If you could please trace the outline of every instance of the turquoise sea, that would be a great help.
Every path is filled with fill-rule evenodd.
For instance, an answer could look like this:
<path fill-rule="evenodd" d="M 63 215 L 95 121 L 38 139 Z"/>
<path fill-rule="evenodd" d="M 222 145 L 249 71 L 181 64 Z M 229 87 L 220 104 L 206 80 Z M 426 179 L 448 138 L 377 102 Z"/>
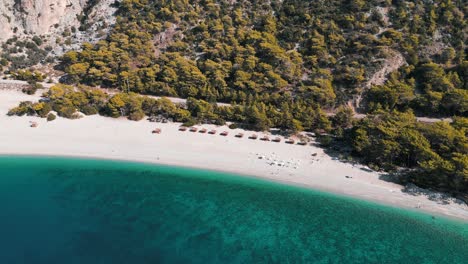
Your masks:
<path fill-rule="evenodd" d="M 183 168 L 114 161 L 49 157 L 4 157 L 0 158 L 0 263 L 10 264 L 61 263 L 275 263 L 468 263 L 468 224 L 425 214 L 389 207 L 345 197 L 229 174 Z"/>

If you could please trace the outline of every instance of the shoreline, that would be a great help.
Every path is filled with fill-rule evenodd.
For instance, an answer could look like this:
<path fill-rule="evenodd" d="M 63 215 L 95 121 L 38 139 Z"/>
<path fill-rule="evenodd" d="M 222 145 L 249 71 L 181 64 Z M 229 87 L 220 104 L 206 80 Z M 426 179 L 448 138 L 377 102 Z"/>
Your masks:
<path fill-rule="evenodd" d="M 0 90 L 0 155 L 35 156 L 52 156 L 116 160 L 190 168 L 222 172 L 316 190 L 378 203 L 390 206 L 447 217 L 468 222 L 468 205 L 455 203 L 451 199 L 446 205 L 439 201 L 434 201 L 423 195 L 412 195 L 402 191 L 403 186 L 380 179 L 382 174 L 368 171 L 365 166 L 343 163 L 325 154 L 323 149 L 313 146 L 304 146 L 285 144 L 283 139 L 281 143 L 267 142 L 248 139 L 249 135 L 254 133 L 261 136 L 263 133 L 205 125 L 196 126 L 211 129 L 218 129 L 217 135 L 178 131 L 179 123 L 151 123 L 147 121 L 133 121 L 97 116 L 87 116 L 78 120 L 70 120 L 59 117 L 52 122 L 36 117 L 25 116 L 21 117 L 7 117 L 6 112 L 21 101 L 27 100 L 36 101 L 39 95 L 25 95 L 18 91 Z M 162 129 L 162 134 L 151 134 L 151 130 L 157 127 Z M 40 125 L 36 128 L 28 127 L 31 120 Z M 230 132 L 226 138 L 218 134 L 224 130 Z M 245 138 L 235 138 L 234 134 L 243 132 Z M 276 162 L 285 165 L 277 167 Z"/>
<path fill-rule="evenodd" d="M 468 223 L 468 219 L 454 215 L 445 214 L 421 208 L 415 208 L 400 204 L 397 205 L 387 201 L 378 201 L 371 199 L 362 198 L 362 197 L 339 192 L 331 188 L 329 189 L 323 189 L 319 187 L 313 187 L 309 185 L 276 179 L 257 175 L 247 174 L 240 172 L 212 169 L 201 167 L 188 166 L 177 164 L 160 163 L 152 161 L 147 161 L 131 159 L 110 158 L 98 156 L 87 156 L 65 155 L 24 154 L 4 153 L 0 152 L 0 158 L 5 157 L 21 157 L 56 158 L 94 160 L 116 162 L 123 162 L 147 165 L 152 166 L 172 167 L 184 169 L 190 169 L 203 171 L 214 172 L 230 175 L 237 177 L 249 178 L 268 182 L 317 192 L 329 194 L 339 197 L 348 199 L 352 199 L 370 203 L 395 209 L 401 209 L 416 213 L 422 213 L 428 216 L 436 216 L 462 223 Z"/>

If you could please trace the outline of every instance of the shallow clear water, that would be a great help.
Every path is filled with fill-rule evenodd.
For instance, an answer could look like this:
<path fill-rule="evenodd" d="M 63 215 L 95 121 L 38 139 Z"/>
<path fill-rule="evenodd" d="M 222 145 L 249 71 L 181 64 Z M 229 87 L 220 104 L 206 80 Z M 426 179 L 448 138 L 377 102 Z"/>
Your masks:
<path fill-rule="evenodd" d="M 299 263 L 468 263 L 468 224 L 400 209 L 386 207 L 354 199 L 233 175 L 189 169 L 112 161 L 37 157 L 0 157 L 0 263 Z"/>

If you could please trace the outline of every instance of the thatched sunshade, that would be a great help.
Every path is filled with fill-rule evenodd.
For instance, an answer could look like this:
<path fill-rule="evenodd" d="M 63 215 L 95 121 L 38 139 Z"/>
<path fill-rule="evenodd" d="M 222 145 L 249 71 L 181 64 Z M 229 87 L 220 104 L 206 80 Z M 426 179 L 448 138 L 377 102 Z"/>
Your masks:
<path fill-rule="evenodd" d="M 258 137 L 256 134 L 252 134 L 249 138 L 250 139 L 256 140 Z"/>
<path fill-rule="evenodd" d="M 261 139 L 260 137 L 260 140 L 265 141 L 270 141 L 270 138 L 269 137 L 265 135 L 265 137 L 264 135 Z"/>
<path fill-rule="evenodd" d="M 304 146 L 307 145 L 307 142 L 305 141 L 301 141 L 296 144 L 300 145 Z"/>
<path fill-rule="evenodd" d="M 241 138 L 245 135 L 243 133 L 239 133 L 235 135 L 235 137 L 240 138 Z"/>
<path fill-rule="evenodd" d="M 207 133 L 213 135 L 217 133 L 217 131 L 215 130 L 211 130 Z"/>
<path fill-rule="evenodd" d="M 199 130 L 199 133 L 206 133 L 207 131 L 207 129 L 205 128 L 201 128 L 203 129 Z"/>
<path fill-rule="evenodd" d="M 186 127 L 182 126 L 180 128 L 179 126 L 179 131 L 185 131 L 188 129 Z"/>
<path fill-rule="evenodd" d="M 272 140 L 274 142 L 281 142 L 281 138 L 277 137 Z"/>
<path fill-rule="evenodd" d="M 226 131 L 222 131 L 224 132 L 220 133 L 221 136 L 227 136 L 229 133 Z"/>
<path fill-rule="evenodd" d="M 286 143 L 289 144 L 293 144 L 296 142 L 292 139 L 288 139 L 284 142 Z"/>
<path fill-rule="evenodd" d="M 199 129 L 195 127 L 191 127 L 189 131 L 192 132 L 197 132 L 198 130 Z"/>
<path fill-rule="evenodd" d="M 155 134 L 159 134 L 163 131 L 159 128 L 157 128 L 153 130 L 152 133 Z"/>

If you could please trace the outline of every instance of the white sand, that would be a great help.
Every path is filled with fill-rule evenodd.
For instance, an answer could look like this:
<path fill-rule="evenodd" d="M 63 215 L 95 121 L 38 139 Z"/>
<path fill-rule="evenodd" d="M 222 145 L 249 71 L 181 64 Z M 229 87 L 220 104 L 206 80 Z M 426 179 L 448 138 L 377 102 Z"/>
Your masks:
<path fill-rule="evenodd" d="M 468 207 L 463 204 L 457 204 L 452 201 L 447 204 L 430 200 L 425 196 L 414 196 L 401 191 L 402 186 L 381 180 L 378 173 L 365 171 L 359 167 L 337 161 L 324 153 L 322 149 L 311 146 L 288 145 L 284 143 L 265 142 L 246 138 L 254 132 L 245 132 L 244 138 L 235 138 L 234 135 L 241 130 L 231 130 L 225 127 L 215 127 L 210 125 L 198 126 L 210 129 L 215 128 L 219 133 L 215 135 L 178 131 L 179 124 L 164 124 L 145 121 L 135 122 L 124 119 L 115 119 L 96 116 L 87 117 L 77 120 L 59 118 L 51 122 L 35 117 L 6 117 L 7 110 L 24 100 L 36 101 L 38 96 L 29 96 L 14 90 L 0 90 L 0 154 L 51 155 L 89 157 L 138 161 L 200 168 L 224 171 L 260 177 L 291 184 L 305 186 L 397 206 L 468 220 Z M 162 133 L 158 135 L 150 133 L 155 127 L 162 128 Z M 36 129 L 29 126 L 30 121 L 37 121 L 39 125 Z M 223 131 L 229 131 L 229 135 L 225 137 L 218 135 Z M 286 166 L 269 165 L 273 162 L 284 163 Z M 313 153 L 318 153 L 314 158 Z M 263 133 L 257 133 L 260 137 Z"/>

